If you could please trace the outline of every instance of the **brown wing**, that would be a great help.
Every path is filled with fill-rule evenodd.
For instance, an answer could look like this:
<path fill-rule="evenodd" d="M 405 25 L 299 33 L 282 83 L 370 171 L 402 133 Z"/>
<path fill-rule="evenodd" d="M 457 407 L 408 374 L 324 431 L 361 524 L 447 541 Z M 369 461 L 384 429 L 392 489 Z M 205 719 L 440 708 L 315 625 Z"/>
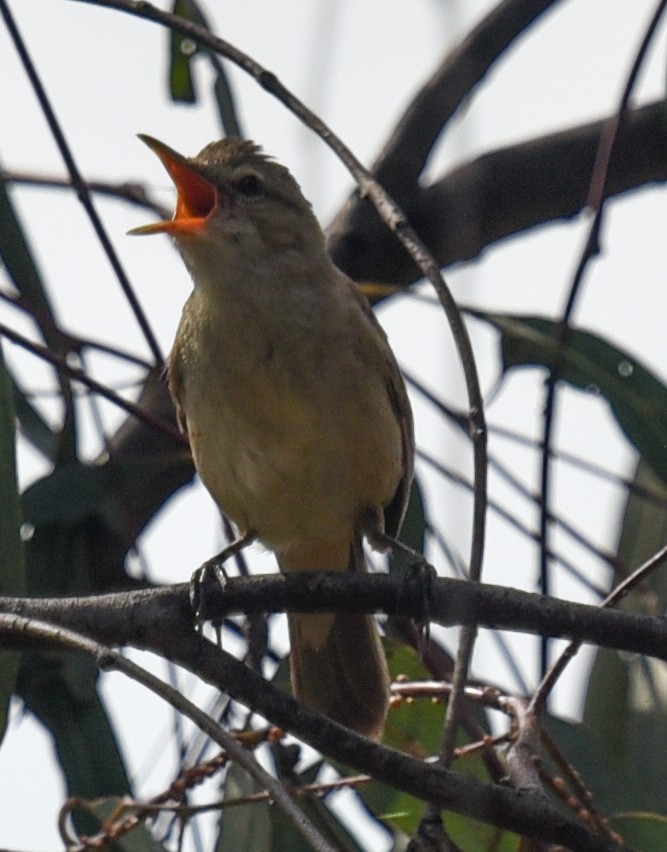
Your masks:
<path fill-rule="evenodd" d="M 392 537 L 397 537 L 406 511 L 414 470 L 414 460 L 415 450 L 413 417 L 405 385 L 395 358 L 387 340 L 386 335 L 366 297 L 357 285 L 350 279 L 344 276 L 363 312 L 385 344 L 386 366 L 386 384 L 389 400 L 401 430 L 403 460 L 402 461 L 403 474 L 393 497 L 384 509 L 385 532 Z"/>
<path fill-rule="evenodd" d="M 177 336 L 167 364 L 167 370 L 168 386 L 173 403 L 175 407 L 178 425 L 182 432 L 189 438 L 186 415 L 181 401 L 183 385 L 182 364 L 179 341 Z"/>
<path fill-rule="evenodd" d="M 415 452 L 413 418 L 404 382 L 392 353 L 391 354 L 388 386 L 387 387 L 390 402 L 400 425 L 401 430 L 403 457 L 403 474 L 393 498 L 384 510 L 385 532 L 394 538 L 398 536 L 408 503 L 414 470 L 414 456 Z"/>

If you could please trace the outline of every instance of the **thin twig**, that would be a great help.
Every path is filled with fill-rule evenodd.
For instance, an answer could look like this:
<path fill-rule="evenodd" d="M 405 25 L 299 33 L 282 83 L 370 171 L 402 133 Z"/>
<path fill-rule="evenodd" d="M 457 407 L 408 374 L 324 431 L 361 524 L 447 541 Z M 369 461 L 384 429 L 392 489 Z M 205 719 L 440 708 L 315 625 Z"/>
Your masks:
<path fill-rule="evenodd" d="M 100 180 L 87 180 L 85 183 L 89 192 L 122 200 L 153 212 L 161 219 L 169 219 L 172 214 L 169 209 L 152 199 L 142 184 L 134 182 L 126 182 L 116 183 Z M 30 187 L 69 190 L 75 189 L 70 179 L 57 177 L 50 175 L 42 175 L 30 172 L 0 170 L 0 181 Z"/>
<path fill-rule="evenodd" d="M 175 689 L 121 654 L 101 644 L 70 630 L 46 622 L 15 616 L 0 614 L 0 629 L 49 640 L 60 646 L 86 653 L 94 657 L 101 671 L 119 671 L 147 688 L 188 718 L 229 754 L 232 759 L 237 763 L 263 787 L 269 791 L 273 800 L 284 812 L 302 836 L 319 852 L 336 852 L 320 834 L 276 778 L 270 775 L 230 733 Z"/>
<path fill-rule="evenodd" d="M 576 542 L 594 556 L 615 570 L 619 568 L 617 558 L 612 554 L 597 547 L 582 533 L 566 520 L 558 515 L 550 513 L 549 519 L 554 520 Z M 405 376 L 407 384 L 414 388 L 440 412 L 466 434 L 465 419 L 460 413 L 456 412 L 440 400 L 411 374 Z M 493 469 L 522 496 L 537 506 L 541 506 L 540 496 L 531 492 L 502 462 L 490 455 L 488 461 L 489 467 Z M 463 478 L 425 452 L 417 450 L 417 456 L 422 458 L 437 469 L 451 480 L 472 491 L 473 487 Z M 507 517 L 509 513 L 489 499 L 488 508 L 492 508 Z M 530 537 L 540 541 L 539 534 L 530 534 Z M 493 428 L 489 428 L 490 435 Z"/>
<path fill-rule="evenodd" d="M 154 334 L 94 205 L 86 184 L 79 171 L 68 143 L 36 69 L 5 0 L 0 0 L 0 11 L 32 87 L 70 176 L 70 181 L 90 220 L 97 237 L 110 263 L 148 344 L 156 364 L 162 364 L 164 359 Z"/>
<path fill-rule="evenodd" d="M 66 340 L 70 351 L 78 353 L 86 347 L 112 356 L 148 370 L 153 366 L 143 358 L 132 354 L 115 346 L 96 340 L 71 333 L 51 323 L 51 328 Z M 35 320 L 35 312 L 27 303 L 22 295 L 14 296 L 0 290 L 0 300 L 1 300 L 26 313 Z M 43 328 L 42 318 L 39 316 L 39 326 Z"/>
<path fill-rule="evenodd" d="M 570 642 L 566 648 L 545 675 L 533 695 L 527 712 L 539 716 L 543 712 L 547 698 L 567 665 L 576 654 L 581 646 L 582 642 L 579 640 Z M 614 606 L 630 593 L 638 584 L 667 560 L 667 545 L 639 567 L 613 590 L 600 605 L 601 608 L 609 608 Z"/>
<path fill-rule="evenodd" d="M 488 505 L 489 510 L 497 515 L 513 528 L 532 541 L 539 545 L 540 541 L 539 531 L 531 529 L 503 505 L 490 498 Z M 419 449 L 415 455 L 451 482 L 471 492 L 473 488 L 472 483 L 457 472 L 423 450 Z M 588 591 L 594 594 L 601 599 L 604 597 L 606 590 L 585 577 L 580 570 L 564 556 L 556 551 L 549 549 L 550 556 L 560 564 L 562 568 Z M 437 540 L 443 540 L 436 531 L 432 531 Z M 557 523 L 561 525 L 561 521 L 556 515 Z"/>
<path fill-rule="evenodd" d="M 615 115 L 609 121 L 603 131 L 599 142 L 588 195 L 589 203 L 594 205 L 594 214 L 580 259 L 571 284 L 561 320 L 556 329 L 556 356 L 548 377 L 544 412 L 541 467 L 541 479 L 542 507 L 540 515 L 540 532 L 542 543 L 540 554 L 540 590 L 545 596 L 550 592 L 549 573 L 548 540 L 550 535 L 551 447 L 555 422 L 559 379 L 562 372 L 562 353 L 569 340 L 572 318 L 580 295 L 585 271 L 592 260 L 600 251 L 599 239 L 605 212 L 606 187 L 610 165 L 621 122 L 628 108 L 629 100 L 661 18 L 667 6 L 667 0 L 660 0 L 638 49 Z M 541 665 L 543 677 L 547 674 L 548 660 L 547 655 L 548 643 L 546 639 L 542 644 L 542 654 Z"/>
<path fill-rule="evenodd" d="M 577 454 L 562 450 L 551 450 L 552 459 L 574 467 L 578 470 L 621 487 L 643 499 L 658 506 L 667 507 L 667 490 L 658 486 L 650 487 L 639 483 L 633 479 L 618 474 Z M 401 371 L 407 385 L 416 391 L 450 421 L 467 434 L 465 413 L 450 406 L 441 399 L 413 374 L 402 366 Z M 506 427 L 491 423 L 487 425 L 489 435 L 501 438 L 532 450 L 543 450 L 543 443 L 527 435 Z M 405 296 L 420 301 L 427 301 L 434 305 L 434 300 L 414 291 L 409 291 Z M 489 463 L 492 467 L 496 462 L 490 457 Z"/>
<path fill-rule="evenodd" d="M 149 411 L 122 397 L 108 387 L 89 376 L 80 368 L 71 365 L 66 358 L 43 345 L 29 340 L 4 324 L 0 322 L 0 335 L 56 367 L 60 372 L 82 383 L 92 390 L 152 427 L 164 433 L 184 447 L 189 447 L 187 440 L 175 426 L 160 418 L 155 416 Z"/>

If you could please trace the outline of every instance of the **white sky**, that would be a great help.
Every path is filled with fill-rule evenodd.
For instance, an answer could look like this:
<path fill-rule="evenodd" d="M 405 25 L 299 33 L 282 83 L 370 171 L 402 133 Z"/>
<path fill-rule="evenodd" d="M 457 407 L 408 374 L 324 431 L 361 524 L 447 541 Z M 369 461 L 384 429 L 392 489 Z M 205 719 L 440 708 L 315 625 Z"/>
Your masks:
<path fill-rule="evenodd" d="M 379 0 L 332 2 L 230 0 L 204 4 L 216 31 L 269 68 L 321 115 L 364 161 L 370 162 L 392 124 L 445 49 L 494 3 Z M 190 155 L 220 134 L 205 84 L 199 86 L 203 107 L 174 107 L 165 98 L 167 31 L 128 16 L 72 2 L 13 0 L 12 9 L 82 172 L 92 178 L 145 181 L 168 202 L 172 192 L 161 166 L 134 134 L 148 132 Z M 615 104 L 654 3 L 647 0 L 570 0 L 548 15 L 493 74 L 468 107 L 434 160 L 448 167 L 484 150 L 605 114 Z M 605 255 L 590 270 L 578 322 L 613 338 L 667 379 L 664 337 L 667 200 L 660 187 L 614 203 L 604 238 Z M 23 189 L 13 195 L 28 224 L 35 251 L 66 329 L 117 342 L 146 355 L 146 347 L 78 202 L 66 194 Z M 448 280 L 461 300 L 499 310 L 552 314 L 559 309 L 582 243 L 582 225 L 557 225 L 488 251 L 479 265 L 450 272 Z M 50 761 L 49 743 L 36 725 L 18 714 L 0 752 L 0 846 L 15 849 L 59 849 L 54 817 L 64 792 Z M 325 225 L 352 186 L 349 177 L 326 148 L 250 80 L 234 69 L 230 70 L 246 131 L 293 171 Z M 151 218 L 121 203 L 99 200 L 98 208 L 165 352 L 169 347 L 190 282 L 167 240 L 130 240 L 125 231 Z M 0 27 L 0 161 L 5 168 L 63 175 L 62 163 L 4 30 Z M 464 401 L 444 322 L 438 309 L 406 299 L 379 312 L 401 362 L 456 405 Z M 168 581 L 182 580 L 217 547 L 219 534 L 213 505 L 202 489 L 191 489 L 177 500 L 167 523 L 149 531 L 142 542 L 154 575 Z M 560 446 L 625 473 L 632 458 L 601 401 L 567 392 L 559 432 Z M 103 689 L 114 697 L 114 713 L 147 791 L 156 792 L 163 780 L 148 773 L 166 737 L 167 718 L 155 702 L 136 687 L 105 682 Z M 576 471 L 559 468 L 556 505 L 596 542 L 613 544 L 620 496 L 613 490 Z M 532 589 L 536 573 L 535 550 L 491 517 L 485 579 Z M 490 420 L 536 435 L 542 398 L 533 375 L 513 375 L 488 412 Z M 432 517 L 466 555 L 471 503 L 432 477 L 425 477 Z M 420 445 L 469 471 L 469 459 L 441 433 L 438 421 L 416 400 L 417 433 Z M 664 92 L 665 37 L 662 33 L 642 82 L 641 101 Z M 492 446 L 531 488 L 536 482 L 533 458 L 505 443 Z M 482 356 L 483 388 L 490 391 L 498 375 L 491 336 L 474 325 L 473 334 Z M 564 679 L 557 705 L 576 713 L 582 665 L 574 665 Z M 488 640 L 480 642 L 475 668 L 511 685 Z M 46 382 L 47 372 L 32 359 L 6 345 L 8 361 L 22 365 L 32 382 Z M 25 484 L 40 474 L 33 453 L 20 450 L 20 474 Z M 521 502 L 493 480 L 494 496 L 519 510 Z M 593 566 L 581 551 L 564 542 L 564 551 L 587 571 Z M 112 381 L 126 376 L 91 358 L 99 376 Z M 525 661 L 532 660 L 532 642 L 509 637 Z M 579 586 L 558 585 L 558 593 L 583 597 Z M 104 406 L 110 430 L 124 415 Z M 28 328 L 0 305 L 0 318 Z M 524 676 L 534 678 L 533 662 L 525 662 Z M 91 453 L 98 447 L 92 432 L 86 439 Z M 536 515 L 526 508 L 522 515 L 534 524 Z"/>

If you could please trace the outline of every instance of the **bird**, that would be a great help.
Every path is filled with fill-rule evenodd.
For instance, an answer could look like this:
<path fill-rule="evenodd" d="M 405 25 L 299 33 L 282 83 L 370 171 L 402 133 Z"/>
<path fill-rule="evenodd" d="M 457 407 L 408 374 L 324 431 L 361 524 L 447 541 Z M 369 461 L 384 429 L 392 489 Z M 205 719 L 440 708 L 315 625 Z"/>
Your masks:
<path fill-rule="evenodd" d="M 241 543 L 254 539 L 274 553 L 282 572 L 366 570 L 363 539 L 382 551 L 398 536 L 409 496 L 414 466 L 413 418 L 404 382 L 384 331 L 359 286 L 334 265 L 327 251 L 325 236 L 310 205 L 290 171 L 249 140 L 231 137 L 210 143 L 195 157 L 186 157 L 151 136 L 138 135 L 159 158 L 178 191 L 174 218 L 142 226 L 129 233 L 171 235 L 192 279 L 193 289 L 185 304 L 168 362 L 168 384 L 180 425 L 189 440 L 195 468 L 214 501 L 239 532 Z M 385 727 L 389 694 L 388 667 L 377 627 L 371 613 L 288 613 L 293 694 L 309 708 L 372 739 L 379 740 Z"/>

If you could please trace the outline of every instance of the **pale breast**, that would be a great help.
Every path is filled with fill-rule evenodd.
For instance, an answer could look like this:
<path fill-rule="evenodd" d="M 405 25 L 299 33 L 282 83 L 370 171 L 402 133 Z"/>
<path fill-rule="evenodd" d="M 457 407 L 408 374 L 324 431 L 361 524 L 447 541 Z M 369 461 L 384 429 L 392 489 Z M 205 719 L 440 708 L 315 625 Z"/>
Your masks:
<path fill-rule="evenodd" d="M 272 550 L 284 549 L 293 540 L 313 538 L 325 532 L 350 538 L 360 514 L 369 507 L 381 509 L 393 496 L 402 473 L 401 431 L 390 403 L 385 378 L 377 368 L 377 341 L 364 340 L 368 326 L 331 333 L 332 317 L 323 312 L 319 335 L 310 322 L 290 321 L 289 316 L 228 315 L 214 328 L 210 317 L 203 318 L 195 300 L 190 300 L 184 314 L 179 335 L 182 343 L 174 353 L 182 379 L 179 401 L 185 413 L 196 468 L 215 500 L 242 531 L 251 530 Z"/>

